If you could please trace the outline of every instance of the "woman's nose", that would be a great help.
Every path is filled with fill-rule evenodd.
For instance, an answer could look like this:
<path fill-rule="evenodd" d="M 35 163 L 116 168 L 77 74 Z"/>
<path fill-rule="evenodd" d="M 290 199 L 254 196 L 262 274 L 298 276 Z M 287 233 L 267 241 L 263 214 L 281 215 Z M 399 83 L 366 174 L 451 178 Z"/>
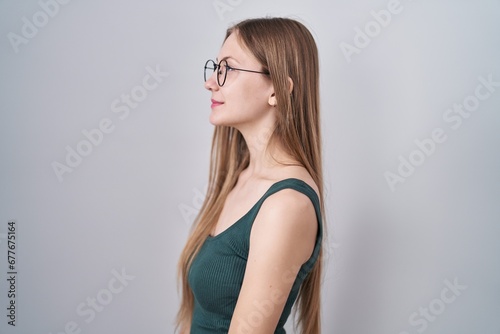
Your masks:
<path fill-rule="evenodd" d="M 206 89 L 211 91 L 214 90 L 218 90 L 219 88 L 219 87 L 216 81 L 216 72 L 214 72 L 206 81 L 204 85 Z"/>

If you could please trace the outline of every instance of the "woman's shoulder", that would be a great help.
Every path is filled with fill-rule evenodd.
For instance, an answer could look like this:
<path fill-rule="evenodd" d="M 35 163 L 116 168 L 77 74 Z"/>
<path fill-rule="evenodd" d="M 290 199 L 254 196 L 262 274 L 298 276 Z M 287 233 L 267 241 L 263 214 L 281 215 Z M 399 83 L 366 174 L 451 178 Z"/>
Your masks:
<path fill-rule="evenodd" d="M 315 218 L 314 204 L 309 193 L 301 191 L 302 187 L 297 188 L 293 185 L 297 184 L 296 180 L 302 181 L 306 184 L 319 196 L 318 186 L 312 177 L 304 167 L 288 166 L 290 167 L 284 168 L 274 175 L 271 179 L 267 180 L 267 186 L 270 190 L 273 186 L 290 181 L 291 186 L 280 187 L 279 191 L 272 191 L 270 196 L 264 202 L 261 209 L 263 217 L 271 215 L 277 219 L 276 215 L 284 215 L 288 217 L 295 216 L 300 223 L 311 219 L 306 218 Z"/>
<path fill-rule="evenodd" d="M 319 195 L 319 190 L 318 186 L 312 177 L 309 173 L 304 167 L 298 166 L 286 166 L 276 174 L 272 181 L 273 184 L 289 179 L 296 179 L 300 180 L 304 182 L 309 186 Z"/>
<path fill-rule="evenodd" d="M 304 263 L 308 260 L 312 253 L 316 240 L 318 228 L 318 222 L 313 199 L 307 192 L 297 191 L 299 189 L 292 187 L 287 187 L 272 193 L 262 204 L 253 225 L 251 237 L 251 243 L 256 243 L 261 244 L 262 240 L 275 240 L 269 243 L 269 247 L 266 252 L 290 253 L 291 258 L 295 257 L 300 259 L 300 264 Z M 310 175 L 299 170 L 290 170 L 282 174 L 274 180 L 274 184 L 290 179 L 297 179 L 306 183 L 317 193 L 317 187 L 314 181 Z M 275 243 L 280 240 L 280 247 Z"/>

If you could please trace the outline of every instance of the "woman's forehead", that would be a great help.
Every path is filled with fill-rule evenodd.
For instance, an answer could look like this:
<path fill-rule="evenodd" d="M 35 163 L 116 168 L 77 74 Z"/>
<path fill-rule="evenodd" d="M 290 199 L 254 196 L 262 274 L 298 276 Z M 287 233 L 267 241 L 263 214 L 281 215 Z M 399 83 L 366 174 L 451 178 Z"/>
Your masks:
<path fill-rule="evenodd" d="M 221 49 L 217 58 L 216 57 L 217 61 L 230 59 L 237 62 L 241 64 L 250 62 L 254 61 L 254 57 L 247 48 L 242 46 L 241 42 L 235 33 L 232 33 L 225 41 Z"/>

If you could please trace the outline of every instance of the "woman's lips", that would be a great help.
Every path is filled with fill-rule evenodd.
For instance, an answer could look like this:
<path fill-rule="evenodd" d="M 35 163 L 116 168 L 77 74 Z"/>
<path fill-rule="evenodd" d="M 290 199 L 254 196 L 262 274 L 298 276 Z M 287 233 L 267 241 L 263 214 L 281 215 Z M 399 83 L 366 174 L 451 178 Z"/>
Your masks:
<path fill-rule="evenodd" d="M 223 104 L 223 102 L 220 102 L 213 99 L 211 99 L 212 105 L 211 103 L 211 108 L 214 108 Z"/>

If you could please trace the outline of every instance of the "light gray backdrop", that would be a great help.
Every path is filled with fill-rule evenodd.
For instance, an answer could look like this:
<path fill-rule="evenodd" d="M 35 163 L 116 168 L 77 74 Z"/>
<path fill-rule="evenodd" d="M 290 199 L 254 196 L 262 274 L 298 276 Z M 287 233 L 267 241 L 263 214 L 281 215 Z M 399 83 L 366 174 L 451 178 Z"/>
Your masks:
<path fill-rule="evenodd" d="M 381 1 L 264 1 L 260 0 L 152 1 L 5 0 L 0 2 L 0 333 L 171 333 L 179 300 L 176 288 L 176 263 L 205 192 L 212 127 L 208 121 L 210 95 L 203 87 L 202 67 L 206 59 L 216 57 L 227 26 L 248 17 L 283 16 L 301 19 L 312 31 L 317 41 L 321 60 L 321 92 L 328 234 L 323 291 L 323 333 L 356 334 L 413 334 L 417 333 L 500 334 L 500 245 L 499 208 L 500 5 L 496 0 L 466 1 L 385 0 Z M 8 247 L 15 247 L 13 281 L 8 266 Z M 8 243 L 8 221 L 15 221 L 16 243 Z M 8 324 L 10 312 L 10 303 L 15 302 L 15 327 Z"/>

